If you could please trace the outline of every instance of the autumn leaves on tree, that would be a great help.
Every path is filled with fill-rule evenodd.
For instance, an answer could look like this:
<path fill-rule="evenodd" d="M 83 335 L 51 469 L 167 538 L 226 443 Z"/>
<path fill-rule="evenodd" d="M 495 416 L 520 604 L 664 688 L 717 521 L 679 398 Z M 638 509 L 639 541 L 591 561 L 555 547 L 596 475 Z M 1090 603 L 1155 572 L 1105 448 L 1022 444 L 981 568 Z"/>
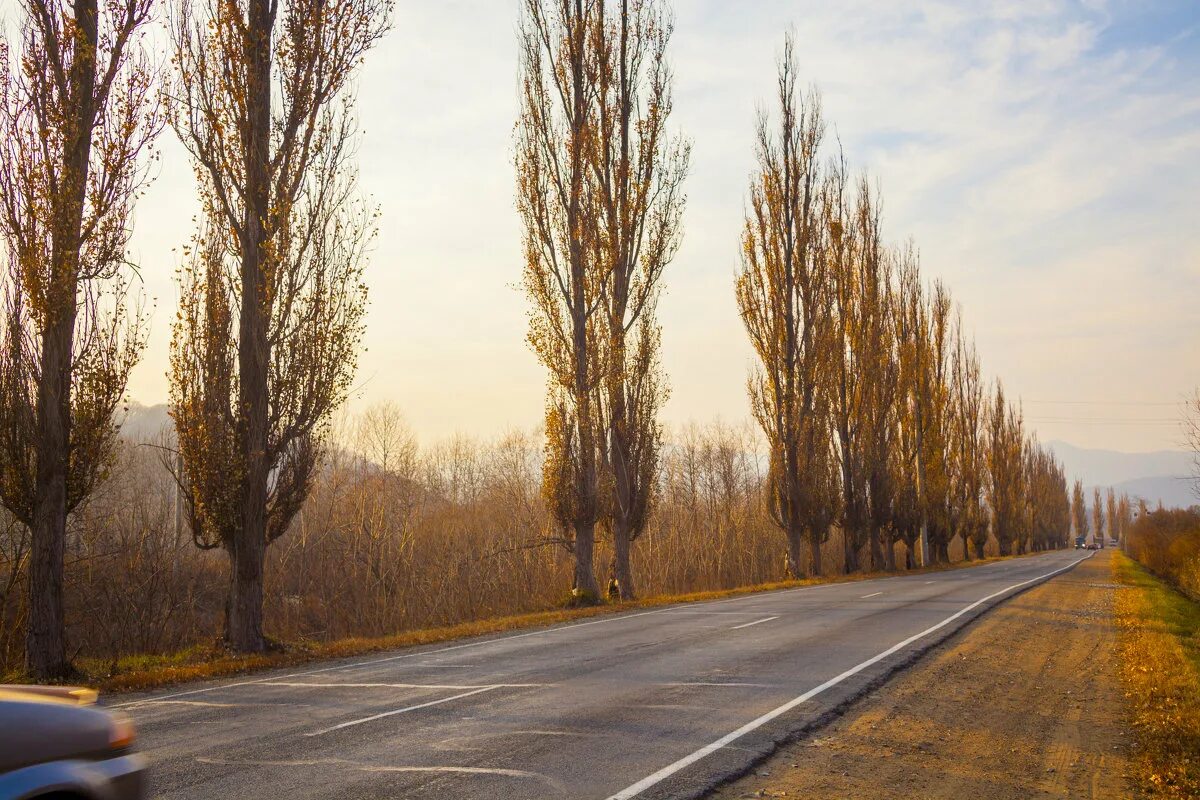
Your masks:
<path fill-rule="evenodd" d="M 891 250 L 882 243 L 879 201 L 866 178 L 851 181 L 841 151 L 829 155 L 818 93 L 798 91 L 793 40 L 788 36 L 780 62 L 774 108 L 760 113 L 756 138 L 757 169 L 752 177 L 735 296 L 758 363 L 749 383 L 752 411 L 769 445 L 768 501 L 773 519 L 786 537 L 788 570 L 795 576 L 821 572 L 821 546 L 835 525 L 842 531 L 844 569 L 858 570 L 868 554 L 874 568 L 893 568 L 895 538 L 905 541 L 907 557 L 920 564 L 948 561 L 950 544 L 958 538 L 965 558 L 981 554 L 990 534 L 996 537 L 1002 553 L 1062 546 L 1070 530 L 1069 508 L 1061 466 L 1023 432 L 1019 409 L 1009 406 L 998 383 L 992 404 L 985 401 L 978 360 L 945 288 L 939 281 L 926 289 L 914 246 Z"/>
<path fill-rule="evenodd" d="M 576 596 L 592 603 L 601 597 L 593 562 L 597 523 L 613 536 L 613 573 L 621 598 L 634 596 L 629 546 L 644 529 L 655 485 L 662 434 L 658 414 L 667 392 L 659 361 L 660 334 L 656 316 L 661 277 L 679 245 L 689 144 L 665 130 L 673 101 L 666 49 L 673 27 L 668 9 L 658 0 L 559 0 L 526 0 L 520 32 L 520 109 L 516 131 L 517 203 L 524 229 L 524 286 L 531 303 L 529 342 L 549 373 L 543 494 L 560 528 L 552 538 L 573 553 Z"/>
<path fill-rule="evenodd" d="M 29 572 L 30 596 L 26 654 L 28 671 L 39 678 L 63 677 L 69 670 L 63 620 L 63 558 L 68 516 L 105 476 L 117 431 L 113 418 L 145 339 L 145 318 L 128 293 L 134 268 L 127 256 L 134 204 L 147 178 L 147 156 L 163 123 L 144 40 L 151 17 L 151 0 L 120 0 L 98 4 L 96 0 L 23 0 L 19 50 L 0 42 L 0 236 L 7 260 L 3 284 L 3 325 L 0 331 L 0 503 L 32 533 Z"/>
<path fill-rule="evenodd" d="M 194 160 L 204 216 L 180 271 L 181 302 L 171 344 L 171 406 L 183 468 L 176 477 L 185 491 L 193 538 L 201 548 L 222 547 L 232 565 L 225 634 L 237 652 L 260 652 L 266 645 L 261 622 L 265 547 L 284 534 L 307 497 L 329 419 L 349 391 L 359 351 L 366 290 L 362 277 L 366 247 L 374 231 L 374 211 L 356 195 L 353 153 L 356 135 L 349 85 L 364 56 L 387 30 L 390 0 L 250 0 L 243 6 L 221 0 L 184 0 L 174 18 L 175 76 L 168 89 L 171 123 Z"/>
<path fill-rule="evenodd" d="M 23 0 L 19 45 L 0 44 L 0 235 L 5 254 L 0 335 L 0 504 L 29 532 L 27 663 L 35 678 L 62 677 L 70 668 L 64 634 L 63 579 L 68 517 L 106 476 L 117 431 L 114 417 L 147 332 L 127 254 L 134 205 L 153 165 L 155 137 L 169 125 L 190 156 L 201 209 L 177 270 L 181 301 L 171 329 L 169 388 L 174 437 L 167 447 L 181 512 L 199 549 L 224 551 L 229 567 L 223 638 L 237 652 L 260 652 L 268 646 L 262 614 L 267 547 L 294 527 L 327 454 L 331 417 L 349 393 L 364 327 L 366 258 L 377 216 L 356 187 L 354 82 L 364 59 L 389 28 L 392 0 L 181 0 L 164 9 L 171 48 L 160 70 L 146 43 L 153 0 Z M 834 150 L 816 90 L 800 91 L 792 37 L 785 42 L 772 104 L 760 114 L 733 295 L 756 360 L 748 385 L 751 412 L 765 443 L 763 504 L 784 536 L 786 570 L 793 576 L 822 573 L 823 546 L 840 530 L 833 557 L 846 570 L 894 568 L 898 550 L 919 564 L 948 560 L 954 541 L 972 558 L 994 537 L 1002 553 L 1062 545 L 1072 514 L 1060 465 L 1030 437 L 999 383 L 990 389 L 946 287 L 922 278 L 916 248 L 885 245 L 879 192 Z M 573 561 L 573 602 L 598 602 L 605 592 L 595 567 L 597 547 L 611 555 L 609 590 L 628 600 L 636 594 L 634 544 L 655 520 L 655 501 L 672 487 L 660 413 L 668 396 L 658 315 L 665 274 L 680 248 L 691 142 L 673 130 L 672 13 L 665 0 L 523 0 L 518 35 L 519 88 L 514 143 L 517 207 L 523 232 L 523 286 L 530 304 L 528 341 L 548 374 L 541 498 L 530 519 L 554 519 L 537 543 L 564 547 Z M 356 446 L 401 483 L 412 478 L 416 444 L 397 436 L 396 414 L 380 412 Z M 755 443 L 725 436 L 710 458 L 756 475 Z M 749 501 L 761 488 L 749 481 L 733 495 Z M 1121 505 L 1110 495 L 1108 519 L 1121 518 Z"/>

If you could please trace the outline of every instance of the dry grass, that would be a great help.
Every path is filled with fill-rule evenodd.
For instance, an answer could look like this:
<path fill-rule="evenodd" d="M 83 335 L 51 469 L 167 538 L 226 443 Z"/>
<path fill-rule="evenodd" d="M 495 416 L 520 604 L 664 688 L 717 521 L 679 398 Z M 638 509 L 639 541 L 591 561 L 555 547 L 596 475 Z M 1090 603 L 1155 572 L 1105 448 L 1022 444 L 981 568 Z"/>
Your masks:
<path fill-rule="evenodd" d="M 720 599 L 818 584 L 860 581 L 877 577 L 949 570 L 1027 556 L 1009 556 L 980 559 L 896 573 L 865 573 L 769 583 L 732 589 L 659 596 L 623 603 L 609 603 L 587 608 L 561 609 L 478 620 L 450 626 L 407 631 L 388 636 L 344 638 L 329 642 L 302 641 L 281 643 L 277 650 L 262 655 L 236 656 L 218 647 L 192 647 L 169 654 L 128 656 L 114 662 L 100 659 L 76 659 L 75 666 L 79 673 L 72 682 L 85 684 L 106 693 L 142 691 L 188 682 L 242 674 L 321 661 L 524 629 L 531 629 L 629 610 Z M 17 683 L 28 681 L 22 674 L 14 673 L 0 677 L 0 682 Z"/>
<path fill-rule="evenodd" d="M 1139 751 L 1134 763 L 1135 775 L 1149 796 L 1165 798 L 1200 798 L 1200 603 L 1190 600 L 1119 552 L 1113 559 L 1114 575 L 1126 588 L 1117 593 L 1116 614 L 1121 633 L 1120 652 L 1125 691 L 1131 705 Z"/>

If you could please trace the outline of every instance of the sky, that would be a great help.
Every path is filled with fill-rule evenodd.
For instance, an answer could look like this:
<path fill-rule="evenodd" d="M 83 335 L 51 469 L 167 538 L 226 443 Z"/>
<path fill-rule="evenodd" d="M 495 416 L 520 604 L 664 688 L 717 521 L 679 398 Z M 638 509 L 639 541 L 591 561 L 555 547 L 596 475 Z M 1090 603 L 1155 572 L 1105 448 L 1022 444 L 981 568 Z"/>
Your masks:
<path fill-rule="evenodd" d="M 746 378 L 753 360 L 735 305 L 733 283 L 753 150 L 754 114 L 770 96 L 785 30 L 795 30 L 801 80 L 820 89 L 827 119 L 855 170 L 865 170 L 882 187 L 885 239 L 916 242 L 925 274 L 948 284 L 974 334 L 986 374 L 1001 377 L 1041 439 L 1137 452 L 1180 446 L 1179 402 L 1200 383 L 1200 7 L 1192 0 L 971 0 L 844 0 L 838 2 L 674 0 L 676 27 L 669 51 L 676 78 L 672 126 L 694 142 L 682 247 L 667 271 L 661 313 L 664 364 L 673 393 L 664 411 L 667 424 L 747 419 Z M 541 423 L 545 374 L 525 342 L 527 304 L 520 290 L 521 254 L 511 154 L 517 95 L 516 36 L 518 0 L 397 1 L 393 30 L 367 58 L 358 89 L 361 187 L 383 214 L 367 274 L 372 299 L 351 412 L 381 402 L 395 403 L 424 441 L 461 433 L 484 437 Z M 153 308 L 152 337 L 128 387 L 131 398 L 144 404 L 164 403 L 170 325 L 178 295 L 173 276 L 197 211 L 192 169 L 170 132 L 161 139 L 162 165 L 138 210 L 132 252 Z"/>

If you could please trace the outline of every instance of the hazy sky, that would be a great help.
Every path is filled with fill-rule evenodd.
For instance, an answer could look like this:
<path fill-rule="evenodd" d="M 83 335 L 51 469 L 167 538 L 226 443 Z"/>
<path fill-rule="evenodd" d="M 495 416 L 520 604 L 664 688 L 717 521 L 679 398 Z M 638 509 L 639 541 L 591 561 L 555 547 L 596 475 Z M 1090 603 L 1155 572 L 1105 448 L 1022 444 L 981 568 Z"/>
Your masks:
<path fill-rule="evenodd" d="M 976 336 L 985 371 L 1003 378 L 1043 438 L 1131 451 L 1178 445 L 1175 403 L 1200 381 L 1200 10 L 1195 0 L 852 1 L 822 2 L 675 0 L 677 26 L 670 52 L 677 76 L 674 122 L 694 143 L 684 244 L 666 276 L 667 292 L 660 310 L 672 396 L 665 411 L 668 422 L 746 419 L 745 381 L 751 356 L 731 292 L 747 182 L 753 166 L 752 137 L 755 110 L 770 94 L 784 29 L 795 27 L 802 78 L 822 90 L 825 110 L 854 167 L 868 170 L 883 187 L 885 236 L 896 243 L 913 236 L 926 273 L 946 280 Z M 513 203 L 512 132 L 516 106 L 515 28 L 518 0 L 398 1 L 394 30 L 368 58 L 359 92 L 362 185 L 382 210 L 381 231 L 368 273 L 372 303 L 354 407 L 394 400 L 423 439 L 461 432 L 484 435 L 541 422 L 544 373 L 527 347 L 518 222 Z M 189 237 L 195 205 L 191 169 L 172 133 L 163 137 L 164 167 L 138 211 L 133 251 L 155 306 L 151 343 L 129 386 L 134 400 L 163 403 L 178 246 Z"/>

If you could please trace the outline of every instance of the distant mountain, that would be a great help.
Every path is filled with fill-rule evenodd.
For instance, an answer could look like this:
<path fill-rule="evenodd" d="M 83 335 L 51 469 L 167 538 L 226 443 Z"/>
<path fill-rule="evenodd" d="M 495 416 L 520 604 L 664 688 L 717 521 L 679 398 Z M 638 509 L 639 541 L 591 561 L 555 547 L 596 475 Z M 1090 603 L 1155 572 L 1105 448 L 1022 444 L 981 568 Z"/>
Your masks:
<path fill-rule="evenodd" d="M 1139 453 L 1129 453 L 1109 450 L 1080 448 L 1062 441 L 1052 441 L 1047 443 L 1062 462 L 1069 480 L 1079 479 L 1083 482 L 1090 497 L 1092 487 L 1099 487 L 1103 490 L 1110 486 L 1133 497 L 1142 497 L 1152 506 L 1161 501 L 1166 507 L 1186 507 L 1200 502 L 1193 490 L 1194 454 L 1184 451 L 1164 450 Z"/>
<path fill-rule="evenodd" d="M 1063 463 L 1069 478 L 1082 480 L 1085 485 L 1097 485 L 1108 486 L 1140 478 L 1153 477 L 1186 477 L 1193 474 L 1193 454 L 1185 451 L 1166 450 L 1138 453 L 1129 453 L 1110 450 L 1080 448 L 1062 441 L 1052 441 L 1047 443 Z"/>
<path fill-rule="evenodd" d="M 122 435 L 135 441 L 149 441 L 157 438 L 161 433 L 170 429 L 172 425 L 166 404 L 146 406 L 136 402 L 131 402 L 120 422 L 120 427 Z"/>
<path fill-rule="evenodd" d="M 1126 494 L 1133 498 L 1142 498 L 1152 507 L 1161 502 L 1164 507 L 1177 507 L 1184 508 L 1200 504 L 1200 499 L 1195 490 L 1196 482 L 1189 478 L 1163 477 L 1145 477 L 1122 482 L 1113 487 L 1117 492 Z"/>

